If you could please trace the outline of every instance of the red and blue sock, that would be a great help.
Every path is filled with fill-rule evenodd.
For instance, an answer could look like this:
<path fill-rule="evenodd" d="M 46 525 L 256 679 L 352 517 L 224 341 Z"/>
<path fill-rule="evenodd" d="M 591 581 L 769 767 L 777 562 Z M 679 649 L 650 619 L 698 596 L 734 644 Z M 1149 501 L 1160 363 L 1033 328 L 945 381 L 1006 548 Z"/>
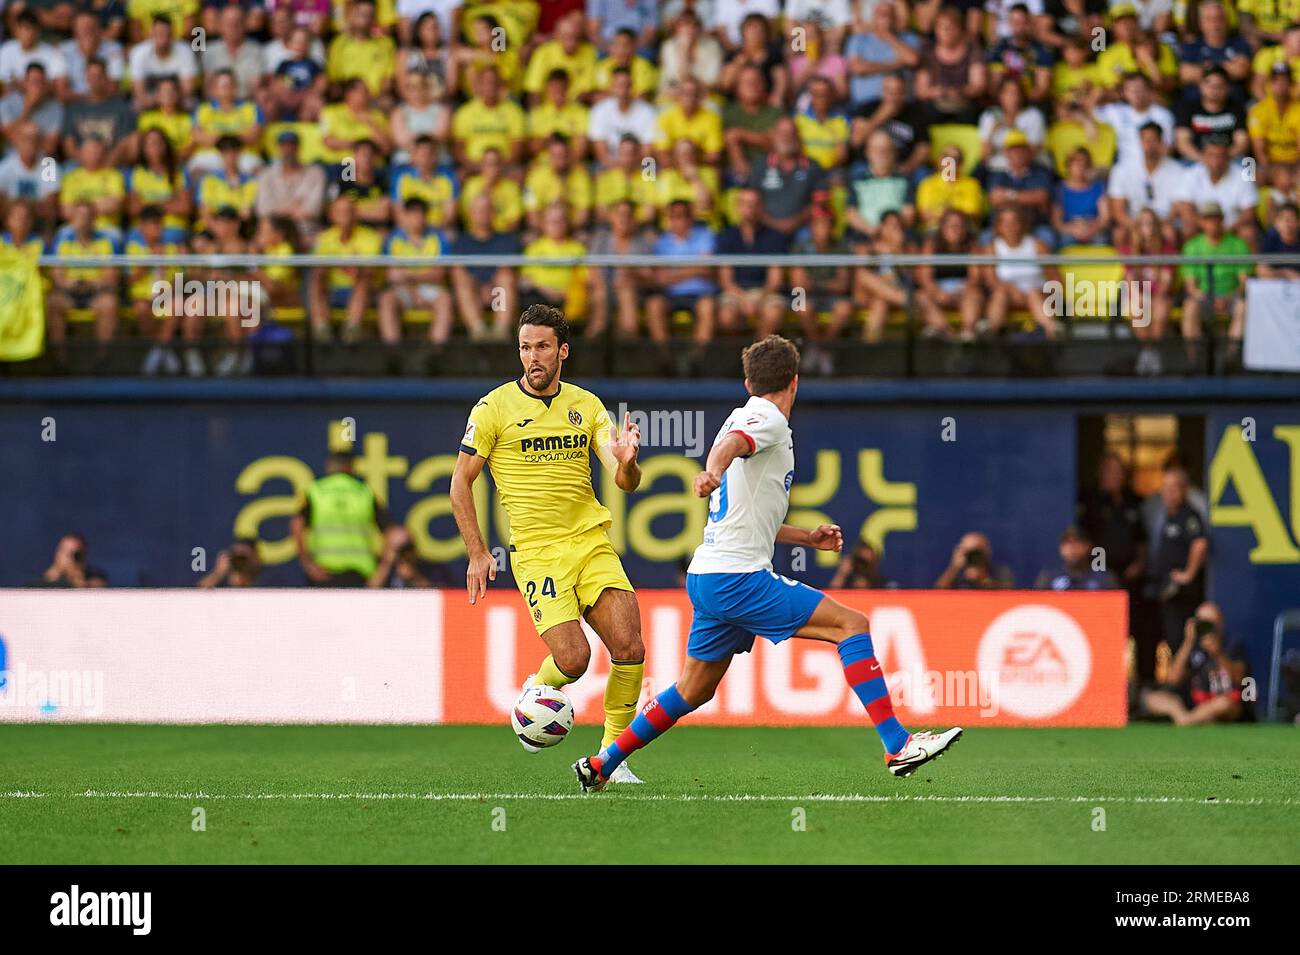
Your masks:
<path fill-rule="evenodd" d="M 597 756 L 591 759 L 592 765 L 603 778 L 608 778 L 632 753 L 653 741 L 694 709 L 682 697 L 674 684 L 650 701 L 643 710 L 617 738 Z"/>
<path fill-rule="evenodd" d="M 873 722 L 887 754 L 896 754 L 905 746 L 910 734 L 895 717 L 888 689 L 881 669 L 875 657 L 871 639 L 866 632 L 850 637 L 838 644 L 838 650 L 847 680 Z"/>

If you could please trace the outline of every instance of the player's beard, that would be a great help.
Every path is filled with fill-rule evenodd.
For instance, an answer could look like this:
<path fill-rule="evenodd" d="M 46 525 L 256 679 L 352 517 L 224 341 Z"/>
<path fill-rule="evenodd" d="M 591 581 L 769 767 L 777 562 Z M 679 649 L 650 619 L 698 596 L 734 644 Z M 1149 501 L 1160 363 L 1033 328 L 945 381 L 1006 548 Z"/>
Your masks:
<path fill-rule="evenodd" d="M 561 362 L 557 361 L 554 366 L 549 367 L 544 364 L 530 365 L 526 370 L 525 375 L 529 385 L 535 392 L 544 394 L 550 390 L 551 386 L 559 375 Z"/>

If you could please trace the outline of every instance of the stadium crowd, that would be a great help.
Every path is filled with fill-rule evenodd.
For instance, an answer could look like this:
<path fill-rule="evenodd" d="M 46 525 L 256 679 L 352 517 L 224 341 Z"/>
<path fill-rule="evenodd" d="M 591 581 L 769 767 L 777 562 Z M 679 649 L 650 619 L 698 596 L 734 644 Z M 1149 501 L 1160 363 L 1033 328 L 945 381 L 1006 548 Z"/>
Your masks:
<path fill-rule="evenodd" d="M 694 369 L 715 333 L 759 335 L 797 322 L 812 371 L 830 372 L 831 341 L 850 336 L 875 344 L 911 309 L 927 338 L 979 341 L 1025 326 L 1047 340 L 1061 335 L 1064 317 L 1045 291 L 1062 273 L 1029 260 L 1045 252 L 1218 255 L 1300 251 L 1300 0 L 919 0 L 493 0 L 244 0 L 7 0 L 0 49 L 0 183 L 6 248 L 55 255 L 308 252 L 351 257 L 667 255 L 700 257 L 692 267 L 595 269 L 572 266 L 364 267 L 193 270 L 184 279 L 252 281 L 278 321 L 309 321 L 317 339 L 351 343 L 372 332 L 393 352 L 424 322 L 435 349 L 459 331 L 473 339 L 504 338 L 519 307 L 538 300 L 558 305 L 592 336 L 608 328 L 650 340 L 666 373 Z M 152 291 L 172 270 L 57 267 L 48 270 L 48 338 L 55 360 L 63 357 L 70 320 L 91 324 L 101 348 L 116 340 L 124 315 L 149 347 L 145 374 L 238 374 L 251 370 L 245 323 Z M 1150 283 L 1149 321 L 1134 323 L 1139 374 L 1162 371 L 1157 342 L 1176 332 L 1192 346 L 1216 320 L 1226 321 L 1230 360 L 1243 332 L 1245 267 L 1126 267 L 1124 277 Z M 799 253 L 990 253 L 996 266 L 712 268 L 707 255 Z M 680 368 L 668 346 L 675 334 L 695 345 Z M 215 354 L 201 346 L 213 325 L 224 344 Z M 1259 273 L 1300 277 L 1300 267 L 1259 267 Z"/>

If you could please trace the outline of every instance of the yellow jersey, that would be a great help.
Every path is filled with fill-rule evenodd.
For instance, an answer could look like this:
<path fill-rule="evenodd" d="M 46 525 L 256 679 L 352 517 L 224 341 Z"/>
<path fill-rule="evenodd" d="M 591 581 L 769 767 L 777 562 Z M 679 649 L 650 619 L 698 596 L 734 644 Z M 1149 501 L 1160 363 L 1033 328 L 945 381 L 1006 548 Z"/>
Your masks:
<path fill-rule="evenodd" d="M 838 155 L 840 146 L 848 144 L 850 131 L 848 121 L 842 116 L 830 115 L 821 120 L 811 114 L 801 113 L 795 116 L 795 121 L 803 146 L 804 155 L 818 163 L 823 169 L 832 170 L 839 164 Z"/>
<path fill-rule="evenodd" d="M 723 128 L 719 114 L 703 106 L 697 109 L 694 114 L 688 117 L 678 104 L 674 104 L 658 116 L 658 138 L 655 145 L 661 149 L 670 149 L 680 139 L 688 139 L 694 142 L 704 156 L 722 152 L 724 143 Z"/>
<path fill-rule="evenodd" d="M 633 96 L 638 97 L 651 96 L 657 92 L 659 80 L 659 71 L 650 61 L 638 55 L 632 58 L 629 68 Z M 593 74 L 593 86 L 596 91 L 608 91 L 611 85 L 613 73 L 617 66 L 611 58 L 606 57 L 597 61 Z"/>
<path fill-rule="evenodd" d="M 570 99 L 575 99 L 591 91 L 594 86 L 593 81 L 597 57 L 596 47 L 587 43 L 581 43 L 571 55 L 565 52 L 559 40 L 551 40 L 538 45 L 529 59 L 523 85 L 526 92 L 541 95 L 550 73 L 557 69 L 565 71 L 569 78 L 567 94 Z"/>
<path fill-rule="evenodd" d="M 382 253 L 383 243 L 380 233 L 369 227 L 359 224 L 354 226 L 349 237 L 345 240 L 338 227 L 333 226 L 320 232 L 315 243 L 314 253 L 324 256 L 341 256 L 376 257 Z M 328 280 L 331 289 L 350 289 L 353 285 L 352 279 L 340 269 L 329 269 Z"/>
<path fill-rule="evenodd" d="M 530 109 L 527 119 L 529 137 L 536 139 L 544 139 L 557 132 L 562 134 L 571 141 L 587 135 L 589 111 L 582 105 L 570 102 L 560 109 L 548 101 Z"/>
<path fill-rule="evenodd" d="M 425 201 L 428 207 L 427 220 L 431 226 L 440 227 L 450 222 L 455 216 L 457 187 L 453 179 L 444 173 L 435 172 L 429 180 L 422 179 L 414 167 L 404 167 L 395 177 L 392 188 L 392 199 L 399 208 L 407 199 L 416 198 Z"/>
<path fill-rule="evenodd" d="M 125 199 L 127 192 L 124 174 L 116 168 L 102 168 L 94 171 L 79 167 L 65 173 L 60 187 L 59 200 L 62 205 L 73 205 L 80 202 L 94 202 L 106 196 Z M 118 215 L 96 215 L 95 226 L 99 229 L 117 229 Z"/>
<path fill-rule="evenodd" d="M 198 15 L 200 8 L 200 0 L 128 0 L 127 7 L 128 16 L 139 25 L 144 36 L 148 36 L 152 21 L 157 16 L 165 16 L 170 19 L 174 37 L 187 38 L 185 27 L 185 19 Z"/>
<path fill-rule="evenodd" d="M 571 220 L 577 212 L 589 210 L 593 202 L 591 177 L 583 166 L 575 166 L 562 179 L 546 162 L 531 168 L 525 179 L 523 198 L 524 209 L 528 212 L 536 212 L 559 200 L 567 202 L 571 211 Z"/>
<path fill-rule="evenodd" d="M 466 154 L 470 161 L 477 162 L 489 148 L 497 148 L 504 159 L 509 162 L 513 145 L 524 138 L 526 129 L 525 115 L 520 107 L 510 100 L 500 100 L 495 107 L 488 107 L 482 100 L 472 99 L 456 109 L 453 115 L 451 133 L 454 138 L 463 141 Z"/>
<path fill-rule="evenodd" d="M 190 188 L 186 173 L 179 169 L 174 172 L 170 182 L 164 174 L 157 173 L 144 166 L 136 166 L 129 173 L 129 193 L 138 197 L 144 205 L 163 205 Z M 167 213 L 164 218 L 164 225 L 169 228 L 184 229 L 188 224 L 185 217 Z"/>
<path fill-rule="evenodd" d="M 326 74 L 330 82 L 341 83 L 360 77 L 373 97 L 379 95 L 396 70 L 396 48 L 392 38 L 385 36 L 371 37 L 360 39 L 341 33 L 331 41 L 327 55 Z"/>
<path fill-rule="evenodd" d="M 492 201 L 493 210 L 492 227 L 495 232 L 511 232 L 517 228 L 524 212 L 522 191 L 517 183 L 510 179 L 500 179 L 491 189 L 489 194 Z M 460 201 L 462 215 L 468 222 L 469 208 L 473 200 L 479 193 L 488 188 L 481 175 L 474 175 L 467 180 L 461 193 Z"/>
<path fill-rule="evenodd" d="M 616 167 L 602 171 L 597 177 L 594 189 L 596 205 L 602 209 L 606 209 L 623 200 L 630 200 L 636 207 L 635 211 L 638 221 L 647 221 L 649 217 L 644 214 L 646 207 L 655 205 L 658 197 L 658 185 L 655 179 L 645 177 L 640 170 L 628 173 Z"/>
<path fill-rule="evenodd" d="M 179 153 L 189 148 L 194 121 L 193 113 L 183 112 L 168 114 L 158 109 L 146 111 L 140 115 L 137 126 L 141 134 L 150 129 L 157 128 L 166 136 L 175 151 Z"/>
<path fill-rule="evenodd" d="M 594 451 L 607 468 L 615 466 L 609 447 L 610 417 L 597 396 L 571 383 L 561 381 L 558 393 L 548 399 L 530 395 L 517 379 L 492 390 L 472 408 L 459 450 L 485 458 L 510 523 L 510 544 L 521 549 L 576 537 L 596 527 L 608 527 L 611 513 L 598 501 L 593 487 L 590 454 Z"/>
<path fill-rule="evenodd" d="M 1268 96 L 1251 107 L 1247 115 L 1247 127 L 1251 138 L 1265 140 L 1269 162 L 1291 164 L 1300 159 L 1300 101 L 1291 100 L 1283 110 L 1272 96 Z"/>
<path fill-rule="evenodd" d="M 526 265 L 521 270 L 521 276 L 530 280 L 534 285 L 566 294 L 575 281 L 586 281 L 586 266 L 548 265 Z M 577 239 L 553 240 L 543 235 L 527 245 L 523 252 L 525 257 L 542 259 L 580 257 L 586 254 L 586 247 Z"/>

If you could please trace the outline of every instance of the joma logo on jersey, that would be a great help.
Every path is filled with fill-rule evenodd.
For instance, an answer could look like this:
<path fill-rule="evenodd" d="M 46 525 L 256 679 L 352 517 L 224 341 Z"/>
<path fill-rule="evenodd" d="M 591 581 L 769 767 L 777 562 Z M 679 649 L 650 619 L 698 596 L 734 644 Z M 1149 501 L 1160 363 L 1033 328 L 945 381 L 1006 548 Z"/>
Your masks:
<path fill-rule="evenodd" d="M 584 434 L 566 434 L 562 436 L 555 436 L 521 439 L 521 451 L 525 453 L 567 449 L 579 449 L 588 447 L 588 436 Z"/>

